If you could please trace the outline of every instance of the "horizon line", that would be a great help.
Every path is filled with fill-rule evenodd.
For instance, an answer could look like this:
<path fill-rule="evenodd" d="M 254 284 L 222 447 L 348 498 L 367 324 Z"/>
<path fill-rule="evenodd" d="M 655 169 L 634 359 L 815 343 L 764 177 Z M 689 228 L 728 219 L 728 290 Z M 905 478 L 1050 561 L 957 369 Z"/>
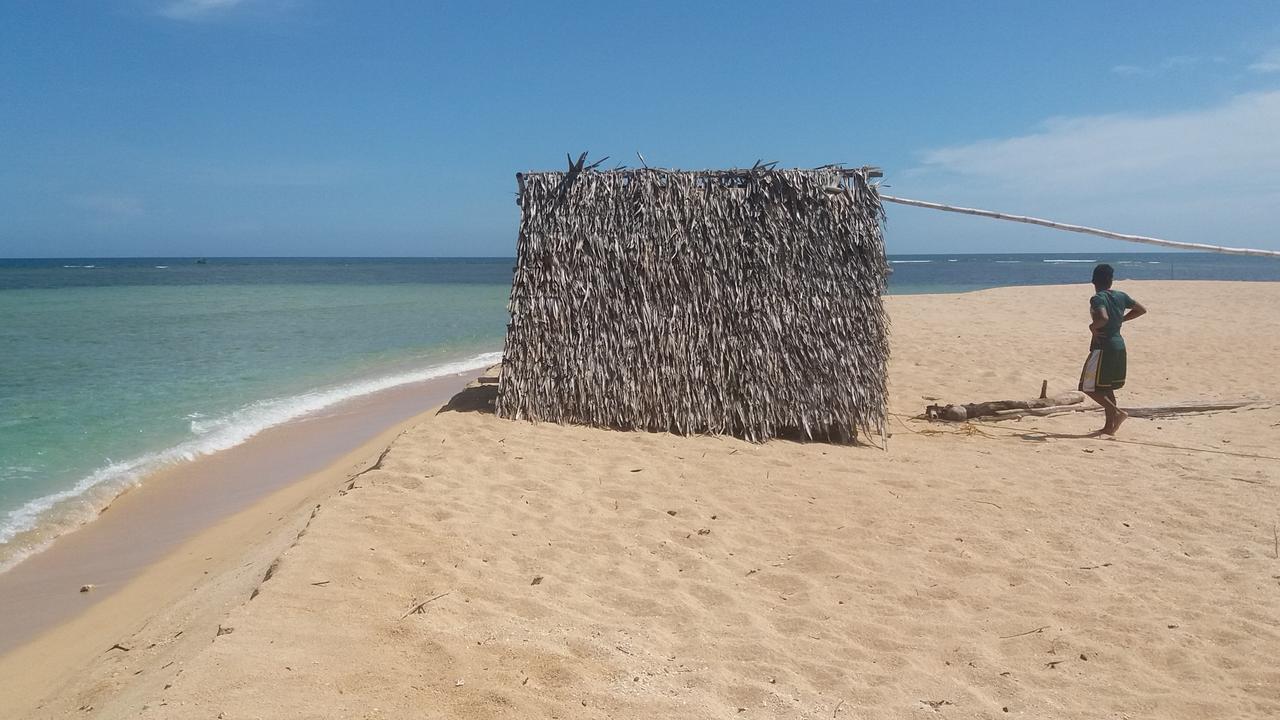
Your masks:
<path fill-rule="evenodd" d="M 0 262 L 13 261 L 44 261 L 89 260 L 119 261 L 124 260 L 358 260 L 516 260 L 516 255 L 370 255 L 366 256 L 344 255 L 147 255 L 112 256 L 67 255 L 63 256 L 0 256 Z M 951 257 L 1005 255 L 1106 255 L 1119 254 L 1176 255 L 1221 254 L 1208 251 L 1170 249 L 1154 251 L 1125 249 L 1105 251 L 1004 251 L 982 252 L 914 252 L 886 253 L 886 257 L 921 256 Z"/>

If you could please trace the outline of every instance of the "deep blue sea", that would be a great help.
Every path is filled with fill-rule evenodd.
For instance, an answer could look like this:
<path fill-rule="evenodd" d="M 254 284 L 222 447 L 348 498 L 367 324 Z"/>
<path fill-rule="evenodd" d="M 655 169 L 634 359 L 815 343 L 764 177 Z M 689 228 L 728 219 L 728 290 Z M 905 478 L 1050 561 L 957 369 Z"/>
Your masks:
<path fill-rule="evenodd" d="M 1116 270 L 1116 280 L 1217 280 L 1280 281 L 1280 260 L 1258 257 L 1205 253 L 1158 253 L 966 254 L 922 255 L 890 255 L 893 271 L 889 285 L 890 294 L 962 292 L 1001 286 L 1088 283 L 1094 265 L 1103 262 L 1112 264 Z"/>
<path fill-rule="evenodd" d="M 33 548 L 33 528 L 55 522 L 64 526 L 90 516 L 124 488 L 163 465 L 230 447 L 265 429 L 358 395 L 495 362 L 502 344 L 513 259 L 231 259 L 115 259 L 0 260 L 0 568 Z M 892 256 L 891 293 L 954 292 L 1009 285 L 1086 283 L 1096 260 L 1114 263 L 1118 279 L 1280 280 L 1280 261 L 1209 254 L 1207 253 Z"/>

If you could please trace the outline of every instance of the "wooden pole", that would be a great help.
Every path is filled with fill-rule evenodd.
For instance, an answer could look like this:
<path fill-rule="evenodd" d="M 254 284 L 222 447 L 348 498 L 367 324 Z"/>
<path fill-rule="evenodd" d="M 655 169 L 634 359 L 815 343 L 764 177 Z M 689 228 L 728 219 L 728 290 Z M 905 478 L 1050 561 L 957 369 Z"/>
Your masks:
<path fill-rule="evenodd" d="M 993 211 L 953 206 L 880 194 L 879 198 L 884 201 L 911 206 L 1032 224 L 1062 230 L 1099 236 L 1124 241 L 1184 249 L 1230 254 L 1280 258 L 1280 251 L 1260 249 L 1226 247 L 1207 244 L 1172 241 L 1145 236 L 1117 233 L 1090 227 L 1056 222 L 1028 216 L 1015 215 Z"/>

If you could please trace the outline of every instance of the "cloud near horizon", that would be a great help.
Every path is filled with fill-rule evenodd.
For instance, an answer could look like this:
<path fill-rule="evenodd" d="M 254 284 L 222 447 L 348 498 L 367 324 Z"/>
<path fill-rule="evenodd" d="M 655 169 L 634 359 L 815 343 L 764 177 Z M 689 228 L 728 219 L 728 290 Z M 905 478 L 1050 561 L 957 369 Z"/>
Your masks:
<path fill-rule="evenodd" d="M 1215 106 L 1159 115 L 1105 115 L 1050 119 L 1035 133 L 933 149 L 922 154 L 918 165 L 900 174 L 891 193 L 948 203 L 975 204 L 1005 212 L 1037 214 L 1060 221 L 1100 225 L 1117 231 L 1154 234 L 1171 239 L 1226 244 L 1238 242 L 1275 249 L 1280 243 L 1280 132 L 1280 90 L 1236 95 Z"/>
<path fill-rule="evenodd" d="M 1260 56 L 1256 61 L 1248 66 L 1248 69 L 1256 73 L 1275 73 L 1280 72 L 1280 47 L 1269 51 Z"/>

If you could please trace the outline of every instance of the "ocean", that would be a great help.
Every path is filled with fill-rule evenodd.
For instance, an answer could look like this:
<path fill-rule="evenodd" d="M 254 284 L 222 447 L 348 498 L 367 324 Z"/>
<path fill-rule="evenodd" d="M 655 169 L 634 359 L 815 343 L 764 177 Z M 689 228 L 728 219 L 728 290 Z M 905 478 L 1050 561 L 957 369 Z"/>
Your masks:
<path fill-rule="evenodd" d="M 0 570 L 47 541 L 48 532 L 31 533 L 40 522 L 68 528 L 93 515 L 124 489 L 159 467 L 236 445 L 260 431 L 348 399 L 393 386 L 493 364 L 501 355 L 512 260 L 313 260 L 149 259 L 139 260 L 0 261 Z"/>
<path fill-rule="evenodd" d="M 1127 280 L 1197 280 L 1280 281 L 1280 261 L 1268 258 L 1207 253 L 1160 252 L 1156 253 L 1110 253 L 890 255 L 893 272 L 889 285 L 889 293 L 933 293 L 964 292 L 991 287 L 1080 283 L 1088 285 L 1093 265 L 1106 261 L 1115 267 L 1117 284 Z"/>
<path fill-rule="evenodd" d="M 486 366 L 498 360 L 507 318 L 505 307 L 513 263 L 512 259 L 159 259 L 0 260 L 0 570 L 34 550 L 42 523 L 68 527 L 93 516 L 117 494 L 161 467 L 233 446 L 261 431 L 348 399 L 394 386 Z M 1009 285 L 1086 283 L 1093 262 L 1113 262 L 1120 283 L 1127 279 L 1197 279 L 1280 281 L 1280 263 L 1266 259 L 1190 253 L 1138 253 L 1134 254 L 976 255 L 892 256 L 891 293 L 954 292 Z"/>

